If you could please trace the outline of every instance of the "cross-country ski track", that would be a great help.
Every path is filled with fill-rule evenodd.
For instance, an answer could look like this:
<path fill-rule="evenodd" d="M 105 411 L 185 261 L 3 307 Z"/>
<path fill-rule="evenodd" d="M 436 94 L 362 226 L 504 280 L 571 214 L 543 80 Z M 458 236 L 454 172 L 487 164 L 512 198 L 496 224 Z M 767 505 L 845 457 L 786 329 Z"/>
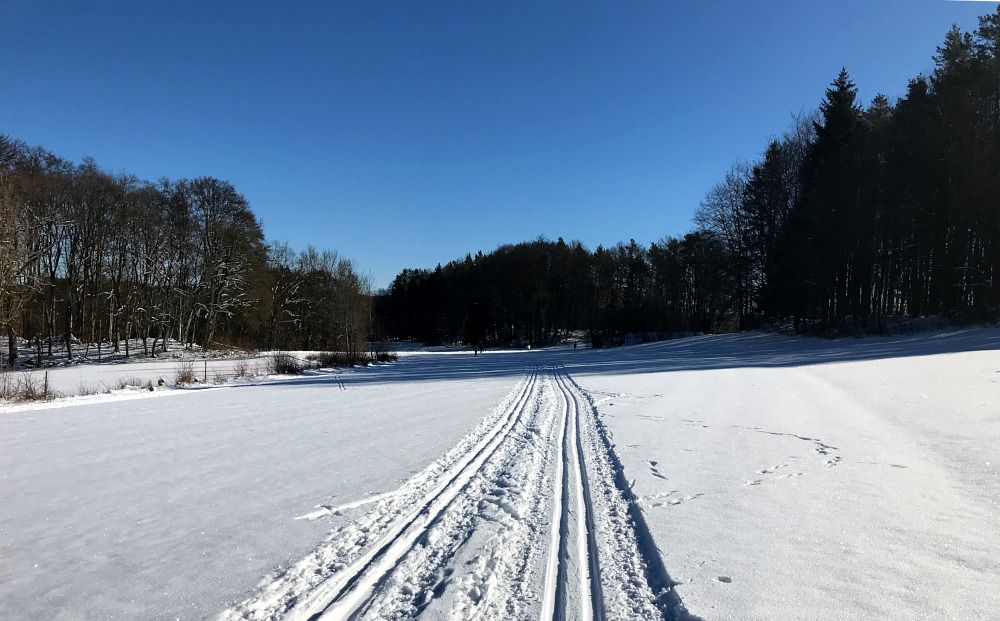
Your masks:
<path fill-rule="evenodd" d="M 447 454 L 372 509 L 332 534 L 325 544 L 248 599 L 224 613 L 220 619 L 281 619 L 292 621 L 414 618 L 431 611 L 434 618 L 535 619 L 622 619 L 679 618 L 683 609 L 656 606 L 658 599 L 646 578 L 647 569 L 629 513 L 627 490 L 618 489 L 609 444 L 601 435 L 592 405 L 564 370 L 556 368 L 531 369 L 487 419 Z"/>

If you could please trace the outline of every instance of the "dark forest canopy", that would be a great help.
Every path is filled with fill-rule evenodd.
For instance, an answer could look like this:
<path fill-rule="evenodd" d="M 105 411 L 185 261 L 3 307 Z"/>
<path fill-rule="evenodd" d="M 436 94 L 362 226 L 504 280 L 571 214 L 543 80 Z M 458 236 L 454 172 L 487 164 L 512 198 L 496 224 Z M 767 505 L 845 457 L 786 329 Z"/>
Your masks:
<path fill-rule="evenodd" d="M 474 344 L 545 343 L 575 330 L 587 330 L 597 343 L 620 342 L 630 335 L 745 329 L 788 318 L 798 327 L 829 333 L 882 330 L 887 317 L 941 315 L 957 321 L 994 320 L 1000 316 L 1000 126 L 1000 9 L 982 18 L 975 34 L 952 28 L 935 54 L 933 72 L 912 79 L 904 96 L 895 102 L 880 94 L 864 107 L 846 69 L 831 83 L 815 116 L 798 120 L 784 137 L 769 143 L 758 161 L 735 166 L 706 196 L 695 217 L 697 230 L 678 239 L 668 238 L 645 247 L 632 241 L 590 251 L 578 243 L 544 240 L 505 246 L 428 270 L 403 270 L 380 301 L 379 311 L 389 335 L 435 342 L 462 340 Z"/>
<path fill-rule="evenodd" d="M 473 345 L 550 343 L 576 330 L 587 330 L 596 344 L 618 342 L 626 333 L 655 332 L 657 336 L 681 330 L 707 331 L 724 323 L 730 282 L 724 269 L 725 249 L 719 237 L 709 232 L 694 232 L 681 239 L 668 239 L 645 248 L 634 242 L 590 251 L 577 242 L 539 240 L 501 247 L 488 254 L 479 254 L 429 270 L 403 270 L 376 305 L 387 333 L 397 338 L 411 338 L 430 343 L 463 341 Z"/>

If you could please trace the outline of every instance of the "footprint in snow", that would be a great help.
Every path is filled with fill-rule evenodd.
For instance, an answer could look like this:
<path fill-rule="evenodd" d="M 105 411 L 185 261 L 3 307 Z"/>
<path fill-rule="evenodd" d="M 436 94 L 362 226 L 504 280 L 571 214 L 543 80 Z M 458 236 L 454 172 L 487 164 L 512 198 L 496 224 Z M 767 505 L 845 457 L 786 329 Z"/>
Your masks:
<path fill-rule="evenodd" d="M 728 576 L 721 575 L 716 577 L 717 582 L 728 584 L 732 582 L 732 579 Z"/>
<path fill-rule="evenodd" d="M 711 427 L 705 423 L 704 425 L 702 420 L 692 419 L 681 419 L 684 423 L 690 426 L 707 429 Z"/>
<path fill-rule="evenodd" d="M 639 504 L 645 504 L 652 508 L 662 507 L 669 502 L 667 501 L 656 501 L 657 499 L 666 498 L 678 492 L 675 490 L 670 490 L 672 491 L 658 493 L 645 497 L 636 498 Z"/>
<path fill-rule="evenodd" d="M 784 474 L 777 477 L 775 478 L 778 479 L 785 479 L 795 477 L 802 476 L 803 472 L 795 472 L 794 474 L 790 473 Z"/>
<path fill-rule="evenodd" d="M 762 475 L 767 474 L 771 474 L 778 470 L 778 469 L 783 468 L 788 466 L 788 464 L 779 464 L 756 471 L 756 474 L 760 474 Z"/>
<path fill-rule="evenodd" d="M 648 460 L 649 468 L 652 475 L 663 480 L 667 480 L 667 478 L 657 469 L 658 461 L 652 460 Z"/>
<path fill-rule="evenodd" d="M 701 493 L 693 495 L 689 495 L 682 498 L 668 499 L 662 502 L 655 502 L 648 505 L 653 508 L 676 506 L 688 501 L 693 500 L 704 495 Z M 666 495 L 676 493 L 672 491 Z"/>
<path fill-rule="evenodd" d="M 668 504 L 674 506 L 679 505 L 683 503 L 703 496 L 703 493 L 697 493 L 697 494 L 685 496 L 685 497 L 668 501 Z"/>

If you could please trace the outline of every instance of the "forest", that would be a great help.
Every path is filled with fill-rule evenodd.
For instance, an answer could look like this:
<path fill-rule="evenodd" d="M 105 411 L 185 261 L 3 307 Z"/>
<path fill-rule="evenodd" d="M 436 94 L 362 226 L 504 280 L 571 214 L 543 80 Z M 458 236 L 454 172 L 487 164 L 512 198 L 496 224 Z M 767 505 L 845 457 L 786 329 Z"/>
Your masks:
<path fill-rule="evenodd" d="M 265 243 L 262 228 L 245 198 L 229 182 L 209 177 L 151 183 L 103 171 L 90 159 L 76 165 L 40 148 L 32 148 L 0 134 L 0 325 L 7 337 L 6 360 L 12 365 L 22 353 L 34 358 L 61 352 L 68 358 L 83 354 L 100 356 L 101 345 L 128 356 L 130 342 L 147 356 L 166 349 L 168 339 L 205 347 L 334 350 L 350 354 L 364 352 L 371 318 L 371 286 L 349 261 L 330 251 L 294 251 L 285 244 Z"/>
<path fill-rule="evenodd" d="M 20 346 L 51 356 L 54 347 L 70 356 L 93 347 L 138 347 L 152 355 L 170 339 L 193 345 L 362 352 L 374 337 L 476 345 L 543 344 L 583 331 L 597 347 L 682 333 L 744 330 L 781 322 L 811 334 L 881 333 L 891 318 L 937 316 L 956 322 L 997 320 L 1000 314 L 1000 124 L 1000 8 L 970 33 L 952 27 L 935 53 L 931 73 L 913 78 L 897 101 L 880 94 L 864 106 L 846 69 L 835 77 L 815 113 L 798 117 L 781 137 L 769 142 L 755 161 L 736 163 L 707 194 L 696 212 L 692 232 L 643 245 L 633 240 L 591 250 L 576 241 L 538 239 L 468 255 L 432 269 L 405 269 L 379 293 L 357 267 L 336 253 L 269 242 L 246 198 L 229 182 L 209 177 L 151 182 L 105 171 L 89 158 L 78 164 L 0 133 L 0 328 L 7 336 L 6 361 L 18 359 Z"/>
<path fill-rule="evenodd" d="M 865 107 L 846 69 L 834 78 L 815 114 L 797 118 L 783 136 L 767 144 L 758 160 L 734 165 L 706 195 L 694 216 L 695 230 L 680 237 L 668 237 L 647 246 L 631 241 L 589 250 L 580 243 L 540 239 L 467 256 L 431 270 L 408 269 L 401 272 L 378 302 L 378 313 L 390 335 L 432 342 L 464 341 L 473 344 L 548 343 L 575 331 L 586 331 L 596 346 L 669 336 L 674 333 L 744 330 L 783 322 L 797 330 L 826 335 L 884 332 L 890 318 L 938 316 L 957 322 L 997 320 L 1000 313 L 1000 151 L 1000 10 L 982 18 L 974 34 L 951 28 L 933 58 L 933 71 L 910 80 L 904 95 L 894 102 L 880 93 Z"/>

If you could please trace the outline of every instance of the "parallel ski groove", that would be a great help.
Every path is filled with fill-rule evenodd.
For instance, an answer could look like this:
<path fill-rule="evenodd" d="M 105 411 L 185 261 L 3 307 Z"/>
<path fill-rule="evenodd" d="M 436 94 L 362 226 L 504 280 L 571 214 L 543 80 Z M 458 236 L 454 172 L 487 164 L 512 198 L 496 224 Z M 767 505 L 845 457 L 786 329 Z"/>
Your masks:
<path fill-rule="evenodd" d="M 417 509 L 394 526 L 380 542 L 350 565 L 317 587 L 303 603 L 291 610 L 285 618 L 289 621 L 314 621 L 320 619 L 348 619 L 368 601 L 375 586 L 387 575 L 424 531 L 447 506 L 502 442 L 521 416 L 537 382 L 537 372 L 532 372 L 514 404 L 494 430 L 478 444 L 476 450 L 452 469 L 452 474 L 423 498 Z"/>
<path fill-rule="evenodd" d="M 584 605 L 589 604 L 589 610 L 583 610 L 583 617 L 601 621 L 605 618 L 603 595 L 600 578 L 601 574 L 598 550 L 597 535 L 591 489 L 581 434 L 579 430 L 581 422 L 581 409 L 579 399 L 568 381 L 568 377 L 557 373 L 557 383 L 572 406 L 574 422 L 575 450 L 579 485 L 578 534 L 586 533 L 586 537 L 580 537 L 578 543 L 580 552 L 581 592 L 589 592 L 589 602 L 584 601 Z"/>
<path fill-rule="evenodd" d="M 553 504 L 548 555 L 542 599 L 540 620 L 545 621 L 560 618 L 565 615 L 565 609 L 563 576 L 565 561 L 564 552 L 567 526 L 566 521 L 568 486 L 566 482 L 567 472 L 565 465 L 565 442 L 569 420 L 568 411 L 564 408 L 559 432 L 555 442 L 558 452 L 557 458 L 552 461 L 555 465 L 553 496 Z"/>
<path fill-rule="evenodd" d="M 562 431 L 557 441 L 559 452 L 555 467 L 552 522 L 548 567 L 540 617 L 543 621 L 573 619 L 584 621 L 603 620 L 605 615 L 600 579 L 597 533 L 584 449 L 580 431 L 581 420 L 579 400 L 561 370 L 555 370 L 552 376 L 564 403 Z M 571 553 L 574 557 L 578 572 L 579 610 L 571 612 L 567 609 L 567 591 L 569 583 L 568 567 Z M 571 496 L 575 501 L 575 548 L 570 547 L 569 527 L 571 508 Z"/>
<path fill-rule="evenodd" d="M 262 588 L 265 597 L 243 603 L 222 621 L 315 621 L 324 620 L 449 618 L 455 621 L 539 618 L 543 621 L 625 619 L 689 619 L 673 588 L 626 482 L 611 441 L 590 396 L 561 365 L 530 370 L 472 436 L 458 444 L 443 467 L 390 512 L 380 507 L 358 521 L 360 534 L 366 532 L 364 524 L 385 517 L 374 538 L 360 540 L 350 553 L 313 565 L 330 574 L 299 590 L 288 588 L 283 578 Z"/>

